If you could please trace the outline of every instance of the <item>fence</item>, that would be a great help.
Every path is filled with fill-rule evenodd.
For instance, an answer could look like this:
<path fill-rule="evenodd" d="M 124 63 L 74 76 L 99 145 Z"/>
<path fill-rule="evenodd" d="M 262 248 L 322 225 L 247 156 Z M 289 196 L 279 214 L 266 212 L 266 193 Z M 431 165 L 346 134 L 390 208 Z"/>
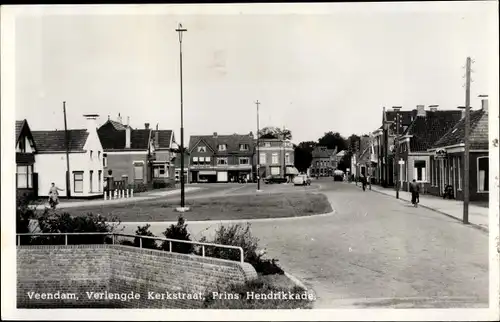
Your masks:
<path fill-rule="evenodd" d="M 105 190 L 104 193 L 104 200 L 109 200 L 127 198 L 133 198 L 134 196 L 134 189 L 116 189 L 114 190 Z"/>
<path fill-rule="evenodd" d="M 172 243 L 178 243 L 191 244 L 197 246 L 201 246 L 201 257 L 205 257 L 205 247 L 212 247 L 239 250 L 239 262 L 244 263 L 244 253 L 242 248 L 238 246 L 216 244 L 182 240 L 172 239 L 160 237 L 155 237 L 138 235 L 124 234 L 119 233 L 97 232 L 81 232 L 79 233 L 17 233 L 17 244 L 15 245 L 21 246 L 21 236 L 28 236 L 32 237 L 37 236 L 64 236 L 64 245 L 68 245 L 68 236 L 79 236 L 90 235 L 101 236 L 106 237 L 111 236 L 111 244 L 115 244 L 118 236 L 124 237 L 139 238 L 139 248 L 142 248 L 143 241 L 141 240 L 145 239 L 165 241 L 169 241 L 169 252 L 172 252 Z M 106 238 L 103 238 L 103 243 L 106 243 Z"/>

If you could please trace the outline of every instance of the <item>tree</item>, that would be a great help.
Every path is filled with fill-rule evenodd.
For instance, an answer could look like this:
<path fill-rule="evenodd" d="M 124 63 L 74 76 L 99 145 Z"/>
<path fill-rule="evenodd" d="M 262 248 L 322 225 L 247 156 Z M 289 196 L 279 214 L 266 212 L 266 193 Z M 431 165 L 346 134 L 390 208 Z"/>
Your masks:
<path fill-rule="evenodd" d="M 343 150 L 347 149 L 347 143 L 345 139 L 339 134 L 341 133 L 335 132 L 330 131 L 326 133 L 325 132 L 324 136 L 318 139 L 318 145 L 322 146 L 326 146 L 329 149 L 333 149 L 337 148 L 338 153 L 339 152 Z"/>
<path fill-rule="evenodd" d="M 267 139 L 280 139 L 291 140 L 292 138 L 292 134 L 290 130 L 288 129 L 270 126 L 268 126 L 261 129 L 260 129 L 258 134 L 260 138 Z"/>
<path fill-rule="evenodd" d="M 359 149 L 360 142 L 361 140 L 360 136 L 356 135 L 357 134 L 353 134 L 349 136 L 347 140 L 347 145 L 348 149 L 350 152 L 354 152 L 358 150 L 356 149 Z"/>
<path fill-rule="evenodd" d="M 300 142 L 295 148 L 294 153 L 294 166 L 301 172 L 306 172 L 311 165 L 312 161 L 312 152 L 317 144 L 316 142 L 310 141 Z"/>

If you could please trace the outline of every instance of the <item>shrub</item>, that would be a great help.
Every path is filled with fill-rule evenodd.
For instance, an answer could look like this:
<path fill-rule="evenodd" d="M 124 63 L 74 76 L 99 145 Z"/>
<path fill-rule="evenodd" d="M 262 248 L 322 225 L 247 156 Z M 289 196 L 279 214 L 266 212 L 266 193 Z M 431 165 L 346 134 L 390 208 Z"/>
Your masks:
<path fill-rule="evenodd" d="M 149 229 L 151 225 L 147 224 L 143 226 L 138 226 L 137 230 L 135 231 L 135 235 L 145 236 L 156 237 Z M 142 248 L 154 249 L 158 249 L 158 247 L 155 239 L 142 238 Z M 140 238 L 136 237 L 134 239 L 133 246 L 138 247 L 140 246 Z"/>
<path fill-rule="evenodd" d="M 230 225 L 229 227 L 221 226 L 216 230 L 214 239 L 210 243 L 226 245 L 238 246 L 243 249 L 244 261 L 250 263 L 255 269 L 259 273 L 263 275 L 276 274 L 284 274 L 283 270 L 276 264 L 277 260 L 273 259 L 263 259 L 264 254 L 258 251 L 258 239 L 251 234 L 251 226 L 248 222 L 244 228 L 241 224 Z M 216 247 L 205 246 L 205 255 L 207 256 L 231 260 L 239 260 L 239 251 L 235 250 Z M 207 242 L 206 237 L 202 237 L 200 241 L 203 242 Z"/>
<path fill-rule="evenodd" d="M 97 232 L 113 232 L 119 223 L 111 225 L 106 222 L 106 218 L 99 215 L 95 215 L 89 212 L 86 216 L 72 216 L 68 213 L 46 212 L 38 218 L 40 228 L 42 233 L 74 233 Z M 68 235 L 68 244 L 94 244 L 111 243 L 111 237 L 104 235 L 90 235 Z M 65 240 L 65 236 L 40 236 L 32 240 L 33 243 L 38 244 L 64 244 Z"/>
<path fill-rule="evenodd" d="M 187 230 L 187 225 L 184 218 L 180 214 L 177 224 L 173 226 L 173 224 L 164 231 L 163 234 L 166 238 L 182 240 L 191 241 L 190 235 Z M 170 241 L 164 241 L 161 246 L 162 250 L 188 254 L 193 252 L 194 250 L 193 244 L 172 242 L 172 249 L 170 250 Z"/>
<path fill-rule="evenodd" d="M 134 191 L 134 193 L 139 193 L 148 191 L 148 188 L 146 184 L 142 183 L 133 183 L 128 185 L 127 189 L 133 189 Z"/>
<path fill-rule="evenodd" d="M 313 300 L 312 294 L 297 286 L 290 288 L 273 285 L 259 277 L 258 279 L 246 282 L 245 284 L 233 284 L 226 288 L 217 287 L 215 292 L 226 295 L 233 296 L 233 298 L 216 298 L 213 292 L 209 292 L 205 295 L 204 308 L 213 309 L 308 309 L 312 308 Z M 288 292 L 295 294 L 299 294 L 308 298 L 292 299 L 277 298 L 275 299 L 254 299 L 247 297 L 248 293 L 259 294 L 279 294 L 283 292 L 288 295 Z"/>

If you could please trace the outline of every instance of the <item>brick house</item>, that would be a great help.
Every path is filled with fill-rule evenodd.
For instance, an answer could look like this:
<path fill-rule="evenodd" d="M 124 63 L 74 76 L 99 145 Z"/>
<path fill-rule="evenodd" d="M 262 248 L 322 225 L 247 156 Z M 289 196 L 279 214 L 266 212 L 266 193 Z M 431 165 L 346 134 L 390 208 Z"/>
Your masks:
<path fill-rule="evenodd" d="M 267 176 L 272 175 L 281 177 L 285 176 L 289 181 L 294 175 L 298 174 L 298 172 L 294 165 L 294 145 L 288 140 L 284 140 L 272 138 L 260 138 L 259 141 L 258 155 L 256 150 L 253 159 L 256 166 L 255 169 L 255 173 L 257 173 L 257 166 L 260 168 L 258 170 L 261 180 Z"/>
<path fill-rule="evenodd" d="M 108 120 L 98 130 L 99 137 L 102 143 L 104 151 L 103 165 L 106 177 L 110 179 L 114 182 L 123 182 L 124 184 L 135 183 L 142 183 L 146 184 L 152 181 L 153 173 L 154 149 L 153 132 L 148 123 L 145 124 L 143 129 L 133 129 L 129 124 L 129 118 L 125 126 L 122 122 L 120 114 L 117 121 L 111 120 L 108 115 Z"/>
<path fill-rule="evenodd" d="M 97 131 L 96 120 L 99 115 L 84 115 L 87 119 L 87 129 L 71 129 L 67 131 L 70 171 L 70 191 L 71 197 L 99 197 L 103 195 L 103 161 L 104 155 L 102 146 Z M 47 196 L 52 182 L 53 182 L 60 188 L 65 190 L 59 194 L 64 197 L 67 193 L 66 180 L 67 167 L 66 150 L 66 131 L 57 131 L 32 131 L 35 146 L 37 150 L 35 156 L 35 172 L 38 173 L 38 196 Z"/>
<path fill-rule="evenodd" d="M 253 176 L 253 158 L 255 145 L 253 133 L 245 134 L 220 135 L 215 132 L 211 135 L 196 135 L 190 137 L 189 148 L 190 165 L 189 166 L 189 177 L 191 182 L 236 182 L 239 178 L 243 177 L 250 181 Z"/>
<path fill-rule="evenodd" d="M 426 110 L 423 105 L 417 106 L 417 114 L 414 120 L 400 137 L 399 144 L 399 158 L 405 163 L 400 165 L 399 174 L 400 186 L 402 190 L 409 191 L 409 183 L 414 179 L 420 184 L 424 192 L 430 189 L 430 159 L 433 153 L 428 150 L 461 119 L 461 112 L 457 110 L 438 110 L 434 107 L 430 110 Z"/>
<path fill-rule="evenodd" d="M 325 146 L 316 146 L 312 153 L 312 158 L 310 171 L 310 175 L 314 177 L 328 177 L 333 176 L 333 172 L 336 168 L 336 160 L 337 148 L 333 149 L 329 149 Z"/>
<path fill-rule="evenodd" d="M 26 118 L 25 120 L 16 121 L 15 125 L 16 149 L 16 192 L 18 196 L 23 195 L 32 195 L 37 198 L 38 188 L 38 179 L 37 175 L 34 171 L 36 148 L 35 142 Z"/>
<path fill-rule="evenodd" d="M 367 176 L 370 168 L 371 168 L 370 159 L 371 154 L 370 153 L 371 141 L 372 141 L 369 135 L 364 135 L 360 137 L 359 143 L 357 143 L 357 148 L 354 152 L 351 157 L 351 173 L 356 179 L 362 174 Z"/>
<path fill-rule="evenodd" d="M 452 186 L 455 198 L 463 201 L 464 155 L 464 147 L 465 119 L 463 117 L 460 121 L 433 145 L 428 151 L 433 153 L 430 159 L 430 169 L 431 173 L 430 178 L 431 183 L 428 192 L 434 195 L 442 196 L 444 189 L 448 184 Z M 470 111 L 470 127 L 469 138 L 470 142 L 469 167 L 469 176 L 470 180 L 469 195 L 471 201 L 485 201 L 489 200 L 489 178 L 488 127 L 488 100 L 483 98 L 481 110 Z"/>
<path fill-rule="evenodd" d="M 387 112 L 384 106 L 382 116 L 382 126 L 374 132 L 378 143 L 379 151 L 375 152 L 378 157 L 376 164 L 376 168 L 375 172 L 379 174 L 379 183 L 383 186 L 394 186 L 394 164 L 393 160 L 394 156 L 393 149 L 394 151 L 394 142 L 396 135 L 396 115 L 400 114 L 400 123 L 399 134 L 403 134 L 411 123 L 412 123 L 416 116 L 418 110 L 414 109 L 409 111 L 396 111 L 395 109 L 387 110 Z"/>
<path fill-rule="evenodd" d="M 175 141 L 174 134 L 172 130 L 159 130 L 157 125 L 156 129 L 153 133 L 154 155 L 154 160 L 152 160 L 152 179 L 155 181 L 160 181 L 175 180 L 175 166 L 174 162 L 176 155 L 173 149 L 173 145 Z"/>

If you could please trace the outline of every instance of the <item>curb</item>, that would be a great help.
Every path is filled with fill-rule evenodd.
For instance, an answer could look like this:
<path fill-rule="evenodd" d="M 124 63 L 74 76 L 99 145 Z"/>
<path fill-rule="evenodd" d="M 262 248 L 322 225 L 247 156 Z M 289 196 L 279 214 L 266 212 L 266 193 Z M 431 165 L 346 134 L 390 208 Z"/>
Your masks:
<path fill-rule="evenodd" d="M 455 216 L 449 214 L 440 210 L 435 209 L 429 206 L 423 205 L 421 204 L 418 206 L 435 212 L 456 220 L 462 223 L 462 219 Z M 484 232 L 489 233 L 489 229 L 485 227 L 472 223 L 467 224 L 467 225 L 473 228 Z M 371 191 L 391 197 L 393 197 L 394 196 L 388 194 L 381 191 L 371 189 L 368 191 Z M 409 202 L 410 200 L 403 198 L 400 197 L 399 200 Z"/>

